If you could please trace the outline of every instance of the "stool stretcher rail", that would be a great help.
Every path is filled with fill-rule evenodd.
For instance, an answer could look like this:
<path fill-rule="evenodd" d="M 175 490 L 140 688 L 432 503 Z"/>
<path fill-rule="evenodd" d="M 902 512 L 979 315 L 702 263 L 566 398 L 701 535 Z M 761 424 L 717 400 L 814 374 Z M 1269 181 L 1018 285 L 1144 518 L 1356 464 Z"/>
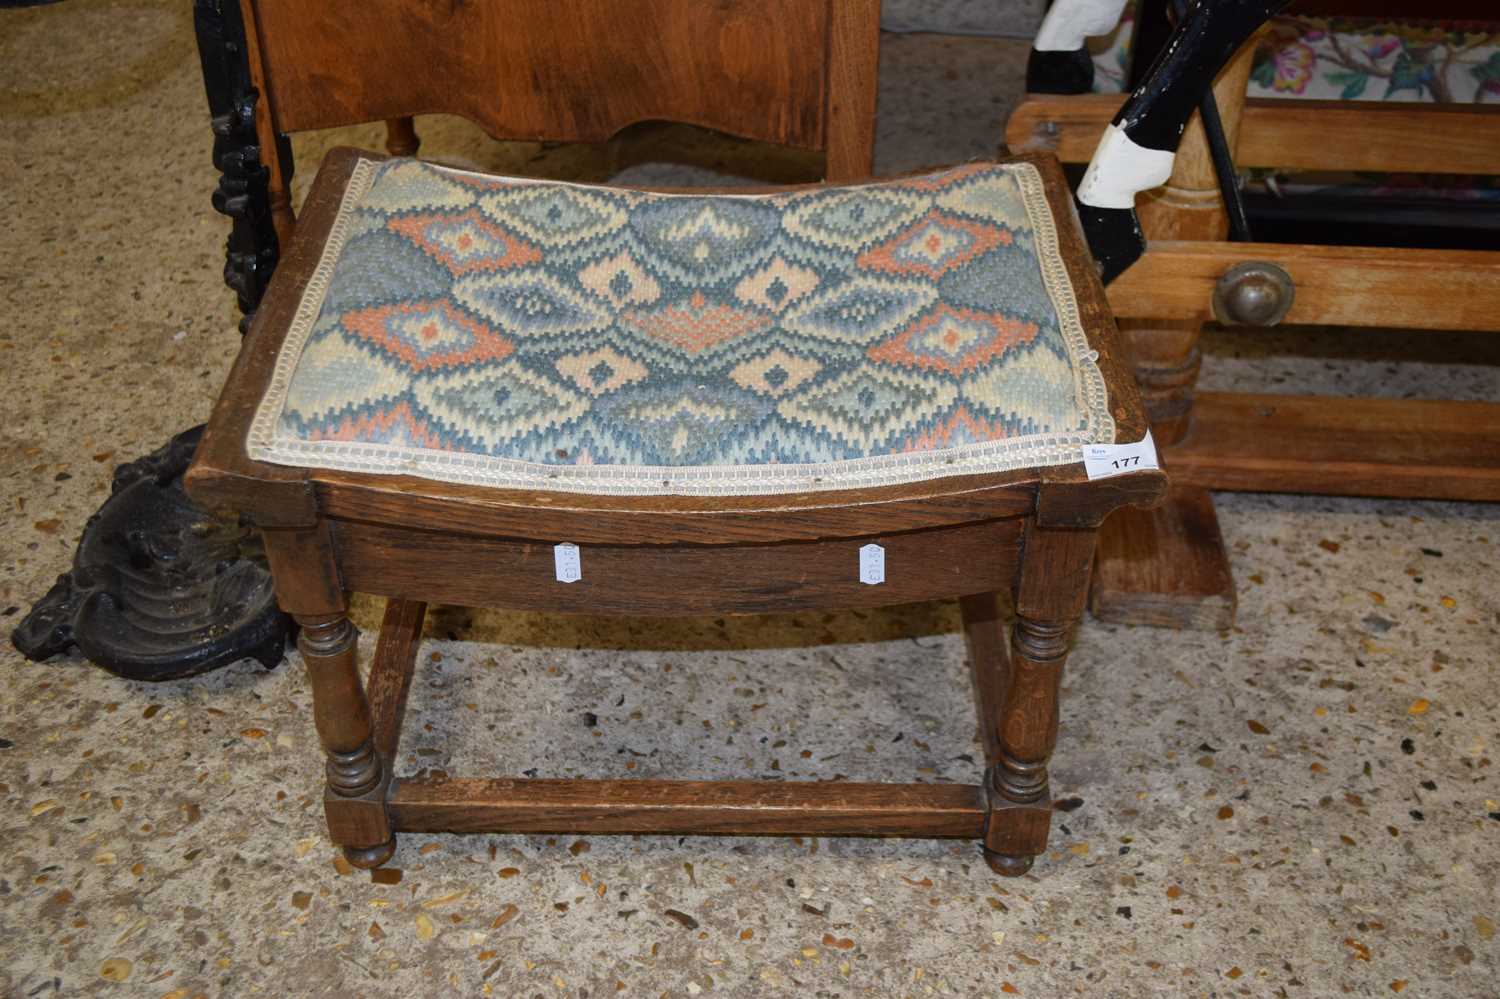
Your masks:
<path fill-rule="evenodd" d="M 986 812 L 983 788 L 977 785 L 824 782 L 525 779 L 421 779 L 396 781 L 386 802 L 397 831 L 552 833 L 563 832 L 756 835 L 840 835 L 978 839 L 984 835 Z"/>

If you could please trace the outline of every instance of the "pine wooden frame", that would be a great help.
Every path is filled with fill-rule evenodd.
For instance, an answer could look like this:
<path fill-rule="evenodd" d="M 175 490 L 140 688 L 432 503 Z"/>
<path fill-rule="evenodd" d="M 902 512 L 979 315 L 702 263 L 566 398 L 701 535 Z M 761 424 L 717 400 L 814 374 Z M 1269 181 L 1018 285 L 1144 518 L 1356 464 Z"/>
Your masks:
<path fill-rule="evenodd" d="M 1218 277 L 1242 261 L 1270 261 L 1288 272 L 1297 290 L 1285 322 L 1450 330 L 1500 330 L 1500 252 L 1236 243 L 1225 241 L 1228 224 L 1201 126 L 1195 116 L 1187 127 L 1168 184 L 1137 199 L 1137 213 L 1148 242 L 1144 255 L 1108 286 L 1108 298 L 1122 329 L 1173 488 L 1168 502 L 1150 511 L 1123 510 L 1103 526 L 1090 607 L 1102 620 L 1218 631 L 1232 626 L 1238 602 L 1209 489 L 1500 501 L 1500 403 L 1196 392 L 1201 324 L 1213 318 L 1211 300 Z M 1500 113 L 1490 108 L 1246 98 L 1253 38 L 1220 71 L 1213 90 L 1236 163 L 1247 166 L 1283 166 L 1303 169 L 1486 173 L 1500 160 Z M 1064 163 L 1087 163 L 1123 96 L 1030 94 L 1012 114 L 1005 131 L 1009 149 L 1055 152 Z M 1369 135 L 1420 135 L 1420 143 L 1368 142 Z"/>
<path fill-rule="evenodd" d="M 1227 489 L 1500 501 L 1500 404 L 1325 397 L 1267 398 L 1238 392 L 1197 396 L 1188 434 L 1163 452 L 1178 484 Z M 1482 331 L 1500 330 L 1500 252 L 1247 243 L 1150 237 L 1146 254 L 1106 289 L 1116 319 L 1197 323 L 1212 320 L 1211 298 L 1217 278 L 1241 261 L 1271 261 L 1289 272 L 1297 295 L 1284 323 Z M 1500 162 L 1500 111 L 1489 108 L 1241 98 L 1243 110 L 1235 153 L 1237 164 L 1317 170 L 1488 173 Z M 1029 95 L 1006 124 L 1010 149 L 1053 151 L 1066 163 L 1086 163 L 1122 100 L 1121 95 Z M 1421 135 L 1420 143 L 1373 143 L 1369 135 Z M 1343 457 L 1331 461 L 1326 444 L 1336 437 Z"/>

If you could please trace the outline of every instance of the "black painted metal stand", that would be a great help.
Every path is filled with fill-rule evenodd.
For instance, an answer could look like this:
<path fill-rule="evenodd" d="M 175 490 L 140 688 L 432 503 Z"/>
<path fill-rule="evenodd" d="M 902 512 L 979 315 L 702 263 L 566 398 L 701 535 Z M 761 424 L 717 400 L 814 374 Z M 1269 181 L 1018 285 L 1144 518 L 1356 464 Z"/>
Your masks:
<path fill-rule="evenodd" d="M 277 263 L 279 248 L 271 217 L 268 188 L 269 174 L 255 125 L 255 110 L 259 96 L 250 77 L 245 34 L 238 3 L 233 0 L 196 0 L 194 7 L 196 33 L 214 137 L 213 163 L 220 172 L 219 184 L 211 199 L 215 210 L 232 218 L 232 227 L 226 244 L 225 283 L 236 292 L 243 317 L 239 328 L 245 333 Z M 289 181 L 291 157 L 284 135 L 270 153 L 277 156 Z"/>
<path fill-rule="evenodd" d="M 85 526 L 70 573 L 65 572 L 12 633 L 12 642 L 28 659 L 43 660 L 76 646 L 87 659 L 123 677 L 152 681 L 194 676 L 251 656 L 270 669 L 281 662 L 293 622 L 278 609 L 256 530 L 243 520 L 219 518 L 194 506 L 180 484 L 202 432 L 201 425 L 177 435 L 151 455 L 116 468 L 111 496 Z M 256 92 L 251 79 L 239 4 L 234 0 L 194 0 L 195 25 L 214 136 L 213 161 L 221 176 L 211 203 L 233 221 L 226 248 L 225 281 L 237 296 L 245 332 L 278 260 L 278 243 L 271 221 L 267 171 L 255 125 Z M 290 177 L 290 151 L 283 136 L 275 149 L 285 176 Z"/>
<path fill-rule="evenodd" d="M 193 676 L 250 656 L 270 669 L 281 662 L 293 622 L 277 608 L 258 533 L 248 523 L 211 517 L 191 504 L 181 482 L 203 429 L 201 425 L 178 435 L 154 454 L 116 468 L 111 496 L 87 523 L 77 549 L 72 571 L 62 574 L 11 635 L 13 643 L 27 658 L 40 661 L 76 646 L 87 659 L 116 674 L 135 680 L 158 681 Z"/>

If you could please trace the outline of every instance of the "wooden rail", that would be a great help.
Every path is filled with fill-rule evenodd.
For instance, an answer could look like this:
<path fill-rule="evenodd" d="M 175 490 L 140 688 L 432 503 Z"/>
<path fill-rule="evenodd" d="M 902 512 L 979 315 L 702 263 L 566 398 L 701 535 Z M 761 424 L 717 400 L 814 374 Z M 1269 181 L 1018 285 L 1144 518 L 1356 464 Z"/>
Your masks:
<path fill-rule="evenodd" d="M 1211 320 L 1211 298 L 1216 280 L 1235 263 L 1251 260 L 1269 261 L 1283 267 L 1293 279 L 1297 293 L 1285 323 L 1461 330 L 1500 330 L 1500 252 L 1425 249 L 1183 241 L 1151 241 L 1146 254 L 1108 287 L 1108 298 L 1117 318 Z"/>
<path fill-rule="evenodd" d="M 394 785 L 387 805 L 396 830 L 419 831 L 542 833 L 555 832 L 764 835 L 838 835 L 976 839 L 984 836 L 986 813 L 984 790 L 976 785 L 894 784 L 819 782 L 521 779 L 406 779 Z"/>
<path fill-rule="evenodd" d="M 1500 403 L 1223 393 L 1198 393 L 1187 438 L 1163 452 L 1163 461 L 1174 485 L 1236 490 L 1493 501 L 1500 500 Z"/>
<path fill-rule="evenodd" d="M 1500 110 L 1479 105 L 1448 105 L 1298 100 L 1253 98 L 1246 102 L 1234 156 L 1239 166 L 1307 170 L 1490 174 L 1500 165 Z M 1088 163 L 1104 130 L 1122 104 L 1122 94 L 1085 94 L 1081 95 L 1028 95 L 1012 114 L 1006 126 L 1006 144 L 1014 151 L 1044 150 L 1054 152 L 1065 163 Z M 1409 136 L 1406 142 L 1375 141 L 1377 136 Z"/>
<path fill-rule="evenodd" d="M 370 703 L 375 750 L 389 761 L 394 759 L 399 748 L 402 723 L 426 611 L 426 603 L 394 599 L 388 599 L 367 685 L 367 695 Z"/>

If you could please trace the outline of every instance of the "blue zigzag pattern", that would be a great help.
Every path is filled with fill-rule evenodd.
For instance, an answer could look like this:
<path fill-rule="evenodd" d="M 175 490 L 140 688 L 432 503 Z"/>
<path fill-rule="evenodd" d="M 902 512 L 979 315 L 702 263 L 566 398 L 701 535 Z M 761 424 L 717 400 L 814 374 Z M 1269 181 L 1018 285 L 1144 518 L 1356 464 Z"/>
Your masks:
<path fill-rule="evenodd" d="M 399 159 L 359 163 L 319 270 L 287 338 L 278 379 L 263 403 L 250 440 L 252 455 L 266 460 L 589 491 L 756 491 L 833 487 L 846 467 L 857 481 L 894 481 L 971 471 L 975 455 L 996 467 L 1074 460 L 1077 443 L 1114 438 L 1101 382 L 1080 327 L 1039 180 L 1031 166 L 978 164 L 882 184 L 756 196 L 686 196 L 489 177 Z"/>

